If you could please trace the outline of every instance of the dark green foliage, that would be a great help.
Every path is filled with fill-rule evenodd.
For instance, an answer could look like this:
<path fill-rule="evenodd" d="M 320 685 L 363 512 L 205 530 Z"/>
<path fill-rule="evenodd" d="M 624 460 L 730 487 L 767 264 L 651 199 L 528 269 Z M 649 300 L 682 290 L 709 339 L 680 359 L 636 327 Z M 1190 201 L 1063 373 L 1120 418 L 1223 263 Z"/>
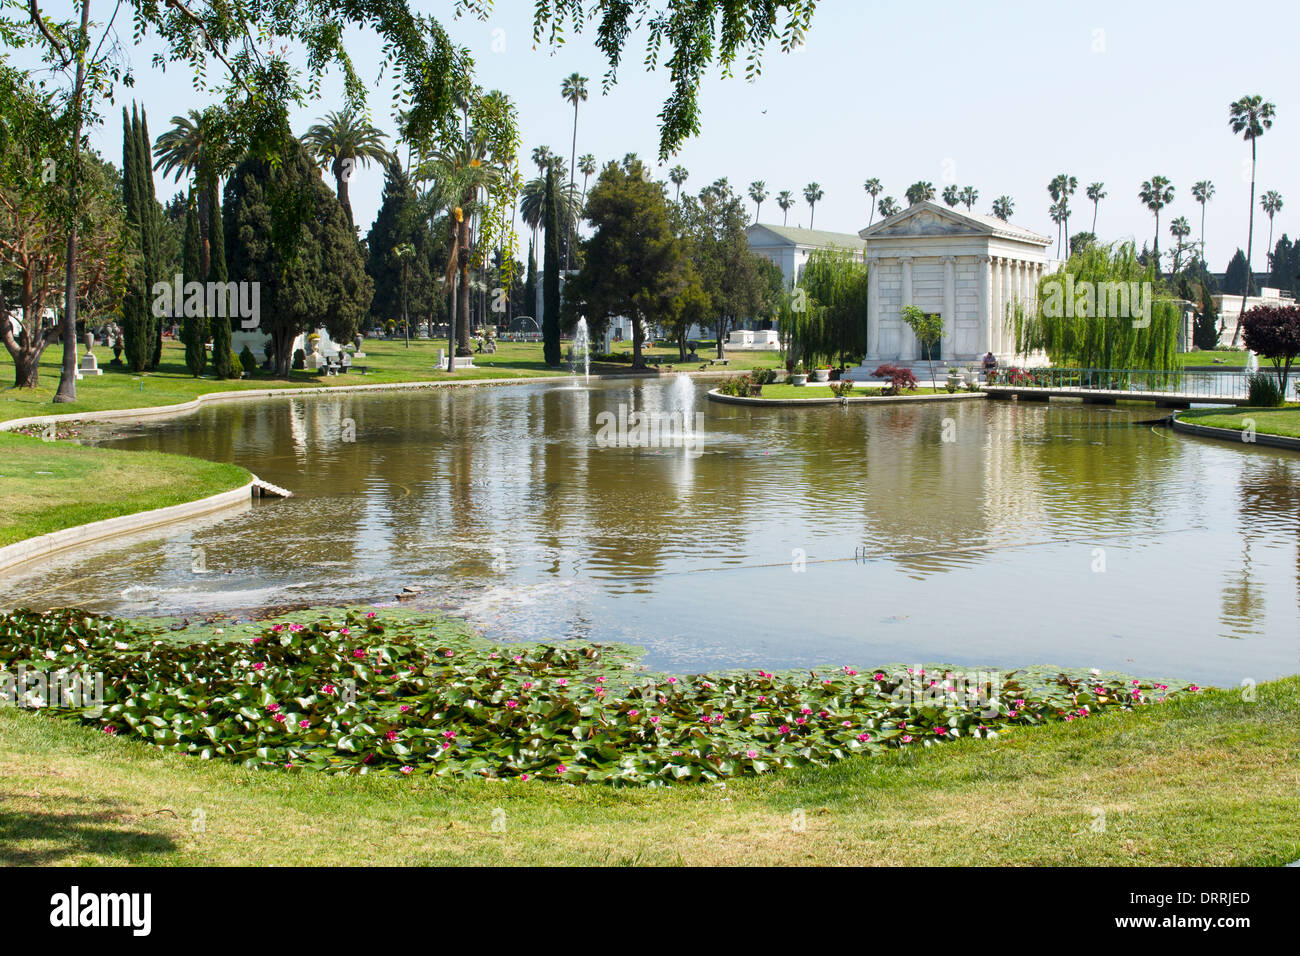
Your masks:
<path fill-rule="evenodd" d="M 1244 252 L 1238 247 L 1225 272 L 1223 288 L 1224 295 L 1242 295 L 1247 283 L 1247 264 Z M 1249 275 L 1249 290 L 1246 294 L 1250 296 L 1258 295 L 1258 287 L 1253 275 Z"/>
<path fill-rule="evenodd" d="M 1203 283 L 1200 287 L 1200 310 L 1195 321 L 1193 329 L 1193 343 L 1198 349 L 1205 350 L 1217 349 L 1220 332 L 1218 312 L 1208 285 Z"/>
<path fill-rule="evenodd" d="M 248 344 L 245 344 L 238 356 L 239 363 L 242 370 L 251 374 L 258 366 L 257 360 Z"/>
<path fill-rule="evenodd" d="M 1292 243 L 1285 232 L 1278 241 L 1269 257 L 1270 269 L 1268 284 L 1272 287 L 1295 293 L 1300 290 L 1300 242 Z"/>
<path fill-rule="evenodd" d="M 846 250 L 814 250 L 804 267 L 798 286 L 782 299 L 778 323 L 784 341 L 788 342 L 790 358 L 803 361 L 810 367 L 821 361 L 830 363 L 865 355 L 868 277 L 868 266 L 856 255 Z"/>
<path fill-rule="evenodd" d="M 544 360 L 548 366 L 558 366 L 561 361 L 560 328 L 560 313 L 561 301 L 559 280 L 560 260 L 560 228 L 556 199 L 556 180 L 554 168 L 550 167 L 547 172 L 544 214 L 543 312 L 542 325 Z"/>
<path fill-rule="evenodd" d="M 154 366 L 154 352 L 158 319 L 153 315 L 152 270 L 157 261 L 150 258 L 154 250 L 154 222 L 148 199 L 152 181 L 148 156 L 143 150 L 140 126 L 134 107 L 130 116 L 123 106 L 123 171 L 122 196 L 126 222 L 125 242 L 131 262 L 122 303 L 122 323 L 128 367 L 135 372 L 147 371 Z"/>
<path fill-rule="evenodd" d="M 382 204 L 367 237 L 366 271 L 374 284 L 374 294 L 369 307 L 370 317 L 381 322 L 402 317 L 402 265 L 393 252 L 404 243 L 409 243 L 416 253 L 407 262 L 406 286 L 407 306 L 414 322 L 431 315 L 434 310 L 434 298 L 438 298 L 433 280 L 429 247 L 432 243 L 430 232 L 421 216 L 416 193 L 400 163 L 394 159 L 386 162 L 386 177 Z"/>
<path fill-rule="evenodd" d="M 182 319 L 182 336 L 185 346 L 186 365 L 194 378 L 202 375 L 207 363 L 205 343 L 207 338 L 207 319 L 201 315 L 184 315 Z M 186 206 L 182 277 L 186 283 L 200 280 L 201 241 L 195 202 L 191 201 Z"/>
<path fill-rule="evenodd" d="M 151 141 L 149 137 L 145 112 L 142 107 L 135 131 L 138 141 L 138 155 L 142 160 L 139 172 L 142 244 L 145 289 L 152 295 L 152 290 L 158 281 L 165 281 L 166 277 L 163 273 L 160 245 L 162 210 L 157 201 L 151 161 Z M 150 303 L 150 330 L 152 341 L 149 364 L 149 370 L 157 369 L 161 358 L 162 332 L 168 318 L 156 312 Z"/>
<path fill-rule="evenodd" d="M 1007 730 L 1143 707 L 1196 692 L 1196 685 L 1167 685 L 1116 677 L 1033 676 L 1014 672 L 980 684 L 937 667 L 931 677 L 897 667 L 861 671 L 843 667 L 787 677 L 759 671 L 662 678 L 628 674 L 597 645 L 486 647 L 445 626 L 390 630 L 373 611 L 264 626 L 253 640 L 173 644 L 117 620 L 71 609 L 38 612 L 20 609 L 0 617 L 0 663 L 9 674 L 65 670 L 71 674 L 102 674 L 102 708 L 49 707 L 46 713 L 96 726 L 109 736 L 137 739 L 164 750 L 268 771 L 401 774 L 648 786 L 701 782 L 830 763 L 898 748 L 941 746 L 963 738 L 987 739 Z"/>
<path fill-rule="evenodd" d="M 247 158 L 234 170 L 226 186 L 224 215 L 227 259 L 232 281 L 260 282 L 260 328 L 274 341 L 276 374 L 287 377 L 293 353 L 292 344 L 296 335 L 323 325 L 336 342 L 351 340 L 371 303 L 373 289 L 357 239 L 332 191 L 323 182 L 299 143 L 292 141 L 283 146 L 284 162 L 277 170 L 261 159 Z M 292 205 L 305 209 L 302 225 L 286 234 L 277 231 L 273 210 Z"/>
<path fill-rule="evenodd" d="M 214 177 L 203 187 L 206 191 L 209 214 L 209 264 L 207 282 L 224 283 L 228 280 L 222 210 L 216 178 Z M 219 379 L 238 378 L 239 374 L 229 361 L 231 350 L 232 316 L 208 316 L 208 327 L 211 338 L 214 373 Z"/>
<path fill-rule="evenodd" d="M 1250 350 L 1267 359 L 1273 364 L 1278 388 L 1278 404 L 1286 398 L 1291 368 L 1300 352 L 1300 305 L 1289 303 L 1284 305 L 1259 305 L 1248 310 L 1242 318 L 1241 325 L 1245 344 Z"/>
<path fill-rule="evenodd" d="M 527 276 L 524 285 L 524 296 L 523 315 L 536 317 L 537 310 L 536 305 L 537 301 L 538 273 L 535 256 L 534 244 L 530 238 L 527 265 Z"/>

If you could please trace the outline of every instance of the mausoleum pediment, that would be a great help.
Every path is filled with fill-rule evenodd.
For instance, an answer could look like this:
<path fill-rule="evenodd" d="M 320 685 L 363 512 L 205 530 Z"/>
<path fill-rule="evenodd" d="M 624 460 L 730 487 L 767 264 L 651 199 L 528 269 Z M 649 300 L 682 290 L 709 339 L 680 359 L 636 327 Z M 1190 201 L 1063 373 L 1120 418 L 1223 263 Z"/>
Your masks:
<path fill-rule="evenodd" d="M 858 237 L 869 242 L 881 239 L 919 237 L 994 237 L 1043 246 L 1049 245 L 1051 240 L 1023 228 L 995 218 L 947 208 L 929 201 L 922 201 L 889 218 L 860 231 Z"/>

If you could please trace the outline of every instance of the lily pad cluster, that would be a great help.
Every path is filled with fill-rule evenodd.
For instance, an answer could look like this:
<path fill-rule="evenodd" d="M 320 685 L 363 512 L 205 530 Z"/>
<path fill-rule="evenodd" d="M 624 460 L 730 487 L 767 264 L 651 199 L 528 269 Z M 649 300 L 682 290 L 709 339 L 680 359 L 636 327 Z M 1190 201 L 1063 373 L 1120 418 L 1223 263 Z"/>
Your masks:
<path fill-rule="evenodd" d="M 139 737 L 165 750 L 292 772 L 371 773 L 645 785 L 710 781 L 810 764 L 821 765 L 890 748 L 943 745 L 966 737 L 991 738 L 1018 726 L 1089 718 L 1105 710 L 1131 709 L 1197 689 L 1114 677 L 1004 673 L 981 693 L 941 670 L 835 668 L 795 676 L 755 673 L 679 676 L 637 674 L 597 645 L 479 647 L 471 640 L 386 627 L 374 610 L 267 625 L 251 640 L 178 644 L 127 622 L 74 609 L 43 612 L 20 610 L 0 617 L 0 679 L 33 672 L 102 675 L 102 699 L 95 708 L 50 706 L 47 711 L 94 724 L 110 735 Z"/>

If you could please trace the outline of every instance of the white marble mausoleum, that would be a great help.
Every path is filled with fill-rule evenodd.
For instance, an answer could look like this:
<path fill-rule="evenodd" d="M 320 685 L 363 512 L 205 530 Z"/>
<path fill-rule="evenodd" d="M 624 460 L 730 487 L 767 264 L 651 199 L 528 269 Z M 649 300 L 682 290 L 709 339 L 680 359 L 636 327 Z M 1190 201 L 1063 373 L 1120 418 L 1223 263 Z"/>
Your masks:
<path fill-rule="evenodd" d="M 1014 362 L 1014 341 L 1005 320 L 1016 301 L 1032 308 L 1039 279 L 1057 267 L 1045 252 L 1053 240 L 996 218 L 974 214 L 923 201 L 859 232 L 870 271 L 867 328 L 867 354 L 862 365 L 845 375 L 863 381 L 880 363 L 911 364 L 922 360 L 921 346 L 901 319 L 902 308 L 909 304 L 943 317 L 944 333 L 937 359 L 947 364 L 970 364 L 991 351 L 1003 366 Z"/>

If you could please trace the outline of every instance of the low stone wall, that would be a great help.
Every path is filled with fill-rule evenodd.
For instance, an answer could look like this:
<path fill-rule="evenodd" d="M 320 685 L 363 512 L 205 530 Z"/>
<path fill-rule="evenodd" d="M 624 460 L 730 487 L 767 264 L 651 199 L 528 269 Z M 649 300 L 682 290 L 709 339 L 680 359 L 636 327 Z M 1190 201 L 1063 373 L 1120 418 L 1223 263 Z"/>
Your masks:
<path fill-rule="evenodd" d="M 1252 442 L 1243 441 L 1243 432 L 1239 430 L 1200 425 L 1180 420 L 1176 414 L 1170 417 L 1172 427 L 1176 431 L 1201 437 L 1211 438 L 1246 446 L 1257 445 L 1300 451 L 1300 439 L 1284 436 L 1256 432 Z"/>
<path fill-rule="evenodd" d="M 707 398 L 712 401 L 729 404 L 757 406 L 784 407 L 821 406 L 848 404 L 886 404 L 934 402 L 981 399 L 987 397 L 983 392 L 962 392 L 927 395 L 869 396 L 846 396 L 842 399 L 833 395 L 806 399 L 768 399 L 760 397 L 746 397 L 725 395 L 716 389 L 707 392 Z"/>

